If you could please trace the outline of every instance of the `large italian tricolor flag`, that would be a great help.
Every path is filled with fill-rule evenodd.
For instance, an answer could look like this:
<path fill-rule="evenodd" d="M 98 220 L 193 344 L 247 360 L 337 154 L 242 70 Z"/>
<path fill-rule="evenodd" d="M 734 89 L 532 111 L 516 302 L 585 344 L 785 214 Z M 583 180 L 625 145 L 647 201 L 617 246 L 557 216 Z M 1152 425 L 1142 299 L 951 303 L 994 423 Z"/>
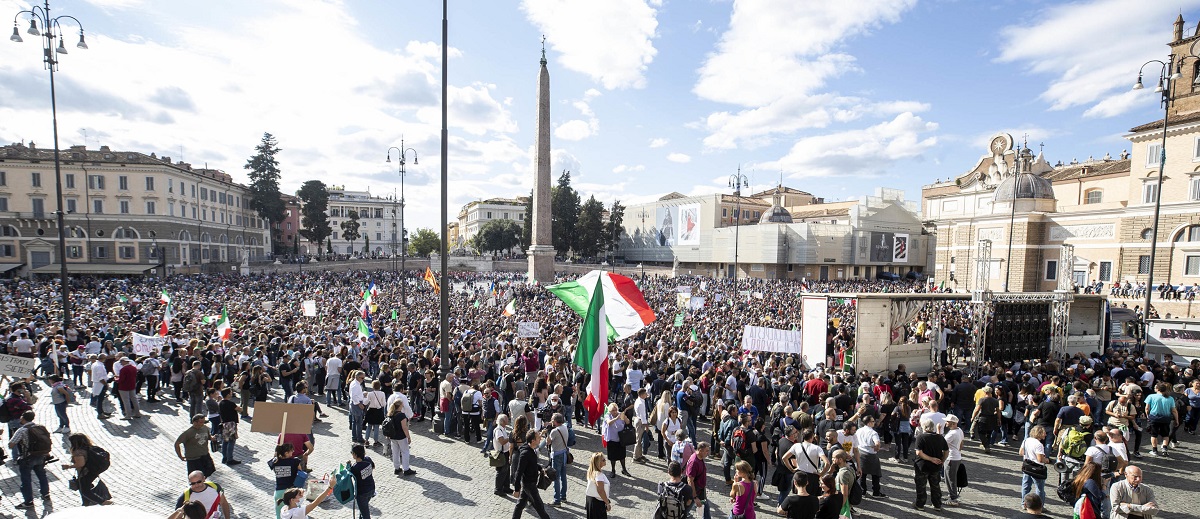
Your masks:
<path fill-rule="evenodd" d="M 632 280 L 626 277 L 601 271 L 593 271 L 574 281 L 546 287 L 584 318 L 574 362 L 590 373 L 590 381 L 584 405 L 588 412 L 589 422 L 593 422 L 601 416 L 609 394 L 610 368 L 608 358 L 608 344 L 632 335 L 654 321 L 655 316 Z"/>

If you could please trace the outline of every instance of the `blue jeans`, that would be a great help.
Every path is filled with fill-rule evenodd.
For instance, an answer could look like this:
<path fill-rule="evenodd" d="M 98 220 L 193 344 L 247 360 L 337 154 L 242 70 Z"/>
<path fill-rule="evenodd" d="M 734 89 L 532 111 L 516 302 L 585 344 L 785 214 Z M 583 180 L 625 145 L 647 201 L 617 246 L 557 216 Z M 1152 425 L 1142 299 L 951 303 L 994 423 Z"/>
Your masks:
<path fill-rule="evenodd" d="M 687 421 L 687 433 L 690 438 L 694 444 L 698 442 L 696 435 L 697 427 L 697 418 L 694 413 L 689 413 Z"/>
<path fill-rule="evenodd" d="M 705 499 L 702 503 L 703 508 L 702 519 L 711 519 L 711 516 L 709 500 Z"/>
<path fill-rule="evenodd" d="M 356 496 L 356 501 L 360 519 L 370 519 L 369 502 L 372 496 L 368 494 L 360 494 Z"/>
<path fill-rule="evenodd" d="M 567 451 L 565 450 L 552 455 L 552 467 L 556 473 L 554 481 L 554 500 L 557 502 L 566 502 L 567 483 L 566 472 L 566 457 Z"/>
<path fill-rule="evenodd" d="M 70 428 L 70 422 L 67 413 L 68 402 L 63 402 L 54 404 L 56 414 L 61 427 Z"/>
<path fill-rule="evenodd" d="M 448 437 L 457 436 L 456 431 L 457 422 L 455 418 L 456 414 L 456 411 L 452 405 L 451 410 L 443 415 L 444 425 L 443 434 Z"/>
<path fill-rule="evenodd" d="M 287 379 L 280 382 L 283 390 L 285 394 L 285 402 L 291 397 L 294 392 L 294 383 L 292 379 Z"/>
<path fill-rule="evenodd" d="M 566 424 L 570 430 L 573 426 L 574 420 L 573 421 L 574 411 L 574 405 L 564 404 L 564 410 L 563 414 L 566 419 Z"/>
<path fill-rule="evenodd" d="M 484 439 L 484 444 L 480 451 L 485 452 L 493 449 L 493 436 L 496 425 L 495 419 L 488 419 L 486 422 L 486 435 Z"/>
<path fill-rule="evenodd" d="M 221 446 L 222 463 L 228 463 L 235 460 L 234 455 L 234 451 L 236 443 L 236 439 L 231 439 L 223 442 Z"/>
<path fill-rule="evenodd" d="M 364 443 L 363 432 L 363 425 L 365 414 L 365 410 L 358 405 L 350 405 L 349 408 L 350 411 L 349 416 L 352 441 L 359 443 Z"/>
<path fill-rule="evenodd" d="M 18 462 L 19 473 L 20 477 L 20 489 L 25 503 L 29 503 L 33 501 L 32 485 L 32 478 L 35 473 L 39 481 L 41 495 L 46 496 L 50 494 L 48 482 L 44 466 L 45 456 L 30 456 Z"/>
<path fill-rule="evenodd" d="M 380 434 L 381 426 L 380 424 L 366 424 L 366 430 L 365 435 L 366 439 L 375 441 L 377 443 L 379 442 L 379 438 Z"/>
<path fill-rule="evenodd" d="M 1021 499 L 1023 500 L 1025 496 L 1034 491 L 1042 498 L 1043 502 L 1045 502 L 1045 479 L 1037 479 L 1023 473 L 1022 476 L 1022 482 Z"/>

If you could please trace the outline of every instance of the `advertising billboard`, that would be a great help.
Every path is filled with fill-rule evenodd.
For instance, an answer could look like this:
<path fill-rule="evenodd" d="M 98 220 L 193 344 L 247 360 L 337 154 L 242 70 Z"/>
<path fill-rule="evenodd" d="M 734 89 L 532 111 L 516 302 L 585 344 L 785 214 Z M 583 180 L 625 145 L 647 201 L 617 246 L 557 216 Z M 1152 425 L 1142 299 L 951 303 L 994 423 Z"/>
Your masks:
<path fill-rule="evenodd" d="M 656 216 L 655 220 L 656 226 L 656 230 L 655 243 L 659 246 L 674 246 L 676 227 L 674 223 L 675 216 L 673 207 L 659 207 L 656 211 Z"/>
<path fill-rule="evenodd" d="M 909 262 L 910 243 L 908 234 L 885 232 L 870 232 L 869 257 L 870 262 L 889 263 L 905 263 Z"/>
<path fill-rule="evenodd" d="M 678 238 L 676 242 L 679 245 L 698 245 L 700 242 L 700 234 L 699 236 L 700 224 L 699 220 L 700 212 L 700 204 L 691 204 L 678 207 L 678 219 L 676 224 L 678 231 Z"/>

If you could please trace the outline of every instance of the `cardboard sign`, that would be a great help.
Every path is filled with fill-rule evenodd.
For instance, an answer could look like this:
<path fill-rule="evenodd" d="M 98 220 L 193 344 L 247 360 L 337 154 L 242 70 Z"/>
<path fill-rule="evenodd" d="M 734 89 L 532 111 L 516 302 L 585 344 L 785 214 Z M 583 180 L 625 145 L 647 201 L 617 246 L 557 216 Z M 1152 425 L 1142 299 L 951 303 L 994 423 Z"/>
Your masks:
<path fill-rule="evenodd" d="M 742 349 L 747 350 L 763 351 L 801 354 L 802 338 L 802 332 L 794 330 L 784 330 L 746 325 L 744 329 L 742 341 Z"/>
<path fill-rule="evenodd" d="M 30 376 L 33 372 L 37 359 L 33 358 L 28 358 L 11 355 L 6 355 L 0 354 L 0 376 L 7 376 L 22 379 Z"/>
<path fill-rule="evenodd" d="M 263 310 L 270 311 L 272 310 L 274 306 L 274 302 L 272 301 L 265 301 L 261 303 Z"/>
<path fill-rule="evenodd" d="M 316 300 L 306 300 L 302 302 L 303 315 L 307 317 L 316 317 L 317 313 L 316 304 Z"/>
<path fill-rule="evenodd" d="M 153 350 L 163 351 L 167 344 L 167 337 L 141 335 L 135 332 L 132 339 L 132 350 L 137 355 L 148 355 Z"/>
<path fill-rule="evenodd" d="M 254 418 L 251 422 L 251 431 L 275 434 L 287 433 L 292 434 L 311 434 L 315 408 L 310 404 L 292 404 L 273 402 L 256 402 L 254 408 Z"/>
<path fill-rule="evenodd" d="M 517 328 L 519 338 L 536 338 L 540 336 L 540 323 L 535 321 L 528 321 L 524 322 L 519 322 Z"/>

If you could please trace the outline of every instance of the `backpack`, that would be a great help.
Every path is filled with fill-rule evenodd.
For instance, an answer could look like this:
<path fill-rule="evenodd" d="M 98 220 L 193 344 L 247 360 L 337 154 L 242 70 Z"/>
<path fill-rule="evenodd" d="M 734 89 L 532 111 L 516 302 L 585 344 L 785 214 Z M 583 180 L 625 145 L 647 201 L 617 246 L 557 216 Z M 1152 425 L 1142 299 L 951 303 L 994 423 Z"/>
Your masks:
<path fill-rule="evenodd" d="M 1073 505 L 1076 500 L 1074 493 L 1073 478 L 1062 478 L 1056 489 L 1056 494 L 1061 500 L 1069 505 Z"/>
<path fill-rule="evenodd" d="M 747 430 L 743 427 L 738 427 L 733 431 L 730 443 L 731 448 L 737 456 L 744 458 L 751 453 L 751 448 L 750 443 L 747 437 Z"/>
<path fill-rule="evenodd" d="M 381 425 L 382 432 L 385 437 L 391 440 L 402 440 L 406 438 L 402 426 L 402 413 L 394 415 L 385 418 Z"/>
<path fill-rule="evenodd" d="M 98 446 L 93 445 L 87 452 L 85 463 L 85 467 L 90 475 L 104 473 L 110 466 L 110 455 L 106 450 Z"/>
<path fill-rule="evenodd" d="M 732 431 L 737 425 L 737 421 L 731 419 L 729 420 L 724 420 L 718 430 L 718 437 L 726 447 L 731 447 Z"/>
<path fill-rule="evenodd" d="M 683 484 L 677 485 L 663 482 L 659 484 L 658 491 L 658 504 L 653 516 L 654 519 L 681 519 L 684 517 L 685 507 L 682 497 Z"/>
<path fill-rule="evenodd" d="M 671 454 L 671 460 L 680 463 L 681 465 L 686 464 L 691 457 L 695 450 L 694 445 L 689 441 L 685 440 L 685 441 L 676 442 L 672 447 Z"/>
<path fill-rule="evenodd" d="M 197 387 L 198 383 L 197 378 L 194 371 L 188 371 L 184 376 L 182 381 L 181 390 L 186 393 L 190 393 L 198 389 Z M 242 389 L 246 389 L 244 385 Z"/>
<path fill-rule="evenodd" d="M 11 397 L 8 399 L 6 399 L 0 402 L 0 422 L 8 422 L 14 420 L 13 414 L 10 405 L 10 401 L 15 397 Z"/>
<path fill-rule="evenodd" d="M 355 499 L 356 491 L 354 478 L 352 473 L 343 466 L 334 474 L 335 483 L 332 495 L 338 502 L 344 505 Z"/>
<path fill-rule="evenodd" d="M 1111 445 L 1107 451 L 1101 450 L 1103 454 L 1099 466 L 1101 471 L 1106 474 L 1110 474 L 1116 472 L 1119 464 L 1118 457 L 1113 454 Z"/>
<path fill-rule="evenodd" d="M 28 427 L 27 434 L 27 445 L 24 457 L 35 456 L 44 456 L 50 453 L 52 446 L 52 441 L 49 431 L 43 426 L 39 424 L 34 424 Z"/>
<path fill-rule="evenodd" d="M 1075 427 L 1069 429 L 1064 433 L 1061 450 L 1065 455 L 1075 459 L 1082 459 L 1085 454 L 1087 447 L 1085 440 L 1086 434 Z"/>
<path fill-rule="evenodd" d="M 496 418 L 497 414 L 496 408 L 497 400 L 493 394 L 489 394 L 484 401 L 484 407 L 483 414 L 485 419 L 492 420 Z"/>
<path fill-rule="evenodd" d="M 155 363 L 150 360 L 146 360 L 142 365 L 139 371 L 145 376 L 156 376 L 158 371 L 157 367 L 153 364 Z"/>
<path fill-rule="evenodd" d="M 849 504 L 853 506 L 859 505 L 862 501 L 864 492 L 862 487 L 857 479 L 855 479 L 849 493 L 848 500 Z"/>
<path fill-rule="evenodd" d="M 480 413 L 480 406 L 474 402 L 474 397 L 478 391 L 471 389 L 462 393 L 460 401 L 460 412 L 465 413 Z"/>

